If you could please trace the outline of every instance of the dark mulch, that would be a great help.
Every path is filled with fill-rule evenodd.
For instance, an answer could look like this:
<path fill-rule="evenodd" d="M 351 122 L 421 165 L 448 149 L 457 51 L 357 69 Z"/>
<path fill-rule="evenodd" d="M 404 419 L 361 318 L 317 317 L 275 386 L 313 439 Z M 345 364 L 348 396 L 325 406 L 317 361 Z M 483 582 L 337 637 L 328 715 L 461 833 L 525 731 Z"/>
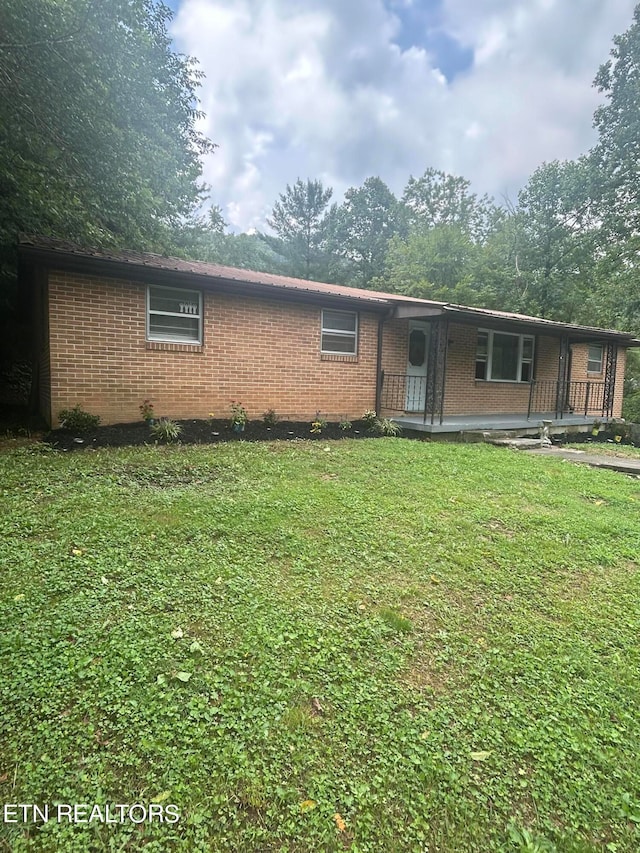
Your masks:
<path fill-rule="evenodd" d="M 610 430 L 602 430 L 595 437 L 589 432 L 569 432 L 558 436 L 552 437 L 553 443 L 561 445 L 567 443 L 573 444 L 580 443 L 597 445 L 602 444 L 618 444 L 634 446 L 634 442 L 628 437 L 621 438 L 619 442 L 615 442 L 615 434 Z"/>
<path fill-rule="evenodd" d="M 341 430 L 337 423 L 329 423 L 320 434 L 312 433 L 310 422 L 299 422 L 281 421 L 270 427 L 266 426 L 262 421 L 248 421 L 243 433 L 236 433 L 230 428 L 228 420 L 179 420 L 182 431 L 178 440 L 182 444 L 207 444 L 231 441 L 260 441 L 305 439 L 318 440 L 374 437 L 364 421 L 354 421 L 351 430 Z M 44 436 L 44 441 L 60 450 L 75 450 L 102 447 L 136 446 L 156 443 L 147 423 L 141 422 L 101 426 L 87 432 L 74 432 L 60 429 L 51 431 Z"/>

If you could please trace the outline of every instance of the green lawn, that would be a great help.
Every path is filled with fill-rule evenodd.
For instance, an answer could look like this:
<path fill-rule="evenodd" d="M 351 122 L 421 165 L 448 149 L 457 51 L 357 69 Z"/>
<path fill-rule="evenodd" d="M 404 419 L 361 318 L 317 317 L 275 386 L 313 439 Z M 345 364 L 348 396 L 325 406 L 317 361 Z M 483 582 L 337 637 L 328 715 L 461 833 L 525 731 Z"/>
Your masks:
<path fill-rule="evenodd" d="M 578 449 L 591 454 L 630 458 L 635 459 L 640 459 L 640 448 L 633 445 L 628 445 L 611 443 L 593 442 L 585 442 L 581 443 L 570 443 L 564 446 L 575 449 Z"/>
<path fill-rule="evenodd" d="M 379 439 L 58 453 L 16 448 L 0 454 L 0 802 L 12 804 L 173 804 L 181 812 L 178 823 L 73 824 L 51 820 L 40 827 L 0 822 L 0 850 L 306 851 L 553 851 L 634 851 L 640 850 L 640 480 L 486 446 Z"/>

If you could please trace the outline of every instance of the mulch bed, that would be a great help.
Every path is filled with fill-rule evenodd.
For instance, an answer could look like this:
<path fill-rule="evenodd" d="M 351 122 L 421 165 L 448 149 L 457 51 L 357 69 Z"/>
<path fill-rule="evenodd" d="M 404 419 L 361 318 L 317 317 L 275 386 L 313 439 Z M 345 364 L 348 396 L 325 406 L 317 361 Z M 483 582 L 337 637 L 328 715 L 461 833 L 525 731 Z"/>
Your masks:
<path fill-rule="evenodd" d="M 567 433 L 561 436 L 552 436 L 553 443 L 561 445 L 568 443 L 573 444 L 580 443 L 597 445 L 601 444 L 634 446 L 634 442 L 630 438 L 626 437 L 622 438 L 619 442 L 615 442 L 615 437 L 613 432 L 609 430 L 601 430 L 597 436 L 593 436 L 591 432 L 573 433 Z"/>
<path fill-rule="evenodd" d="M 261 441 L 306 439 L 315 440 L 330 440 L 350 438 L 371 438 L 375 436 L 364 421 L 353 421 L 351 430 L 341 430 L 337 423 L 330 423 L 319 433 L 312 433 L 310 422 L 281 421 L 270 427 L 266 426 L 262 421 L 249 421 L 242 433 L 233 432 L 226 420 L 183 420 L 177 421 L 183 429 L 177 442 L 184 444 L 208 444 L 232 441 Z M 60 429 L 51 431 L 44 436 L 43 440 L 57 449 L 71 451 L 103 447 L 139 446 L 160 443 L 151 435 L 149 426 L 141 421 L 133 423 L 100 426 L 87 432 L 76 432 Z"/>

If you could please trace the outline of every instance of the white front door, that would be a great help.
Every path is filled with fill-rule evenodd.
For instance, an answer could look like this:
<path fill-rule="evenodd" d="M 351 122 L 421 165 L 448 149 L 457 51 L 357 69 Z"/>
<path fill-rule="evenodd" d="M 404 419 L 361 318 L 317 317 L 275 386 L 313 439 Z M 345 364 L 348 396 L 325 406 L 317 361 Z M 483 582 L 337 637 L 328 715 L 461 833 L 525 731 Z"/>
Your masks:
<path fill-rule="evenodd" d="M 430 332 L 430 324 L 417 321 L 409 321 L 408 354 L 406 377 L 406 391 L 405 410 L 410 412 L 423 411 L 425 404 L 427 366 Z"/>

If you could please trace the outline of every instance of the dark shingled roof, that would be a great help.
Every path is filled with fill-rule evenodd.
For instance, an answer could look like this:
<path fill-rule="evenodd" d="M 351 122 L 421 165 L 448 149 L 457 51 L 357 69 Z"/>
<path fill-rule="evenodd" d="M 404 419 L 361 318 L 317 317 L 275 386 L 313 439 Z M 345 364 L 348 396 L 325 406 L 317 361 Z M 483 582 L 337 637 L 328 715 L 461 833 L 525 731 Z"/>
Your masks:
<path fill-rule="evenodd" d="M 628 346 L 640 346 L 640 342 L 630 333 L 554 321 L 532 316 L 415 298 L 402 295 L 301 279 L 210 263 L 191 261 L 150 253 L 82 247 L 70 242 L 42 236 L 22 236 L 18 244 L 21 256 L 64 268 L 76 262 L 99 265 L 103 275 L 105 265 L 113 264 L 113 275 L 122 276 L 128 267 L 138 274 L 145 270 L 172 273 L 178 277 L 201 278 L 204 285 L 209 279 L 245 287 L 260 289 L 271 288 L 282 293 L 339 298 L 370 304 L 379 308 L 410 307 L 430 309 L 429 314 L 444 314 L 461 322 L 475 322 L 490 325 L 509 323 L 544 329 L 582 339 L 615 339 Z"/>

